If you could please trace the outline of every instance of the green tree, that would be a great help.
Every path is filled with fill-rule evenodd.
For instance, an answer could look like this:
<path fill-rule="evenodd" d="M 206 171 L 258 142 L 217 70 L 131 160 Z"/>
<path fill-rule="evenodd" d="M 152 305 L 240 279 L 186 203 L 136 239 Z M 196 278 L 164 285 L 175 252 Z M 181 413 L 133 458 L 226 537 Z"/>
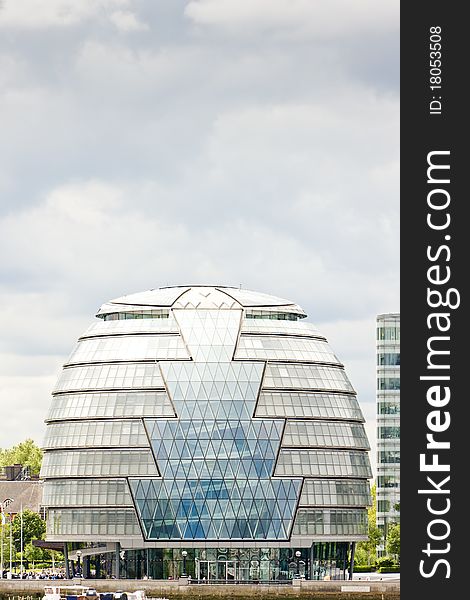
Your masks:
<path fill-rule="evenodd" d="M 36 513 L 27 509 L 23 511 L 23 546 L 25 547 L 33 540 L 44 539 L 46 528 L 46 524 L 37 513 Z M 13 530 L 13 536 L 16 550 L 20 552 L 21 540 L 21 515 L 17 514 L 13 520 L 12 526 Z"/>
<path fill-rule="evenodd" d="M 39 474 L 41 466 L 43 454 L 41 450 L 32 439 L 28 439 L 9 449 L 4 449 L 0 450 L 0 466 L 3 467 L 18 464 L 29 467 L 32 474 Z"/>
<path fill-rule="evenodd" d="M 50 560 L 50 556 L 48 551 L 44 549 L 34 546 L 31 541 L 24 547 L 24 558 L 28 563 L 32 563 L 34 569 L 34 563 L 39 562 L 45 562 Z"/>
<path fill-rule="evenodd" d="M 396 556 L 399 562 L 400 554 L 400 523 L 394 523 L 389 526 L 387 536 L 386 547 L 387 553 Z"/>
<path fill-rule="evenodd" d="M 377 527 L 376 520 L 376 486 L 375 482 L 371 489 L 371 505 L 368 510 L 368 540 L 357 544 L 355 558 L 355 563 L 371 565 L 375 562 L 377 555 L 377 547 L 380 543 L 382 539 L 382 531 Z"/>

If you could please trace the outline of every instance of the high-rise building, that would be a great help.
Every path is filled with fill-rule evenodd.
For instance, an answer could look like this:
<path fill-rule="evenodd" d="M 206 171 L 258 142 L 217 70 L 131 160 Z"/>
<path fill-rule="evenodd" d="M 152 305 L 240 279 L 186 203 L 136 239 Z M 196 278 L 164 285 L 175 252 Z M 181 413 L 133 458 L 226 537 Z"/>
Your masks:
<path fill-rule="evenodd" d="M 377 525 L 383 532 L 385 543 L 389 524 L 399 522 L 400 482 L 400 316 L 397 312 L 378 315 L 377 320 L 377 488 Z M 382 547 L 381 552 L 386 548 Z"/>
<path fill-rule="evenodd" d="M 81 557 L 84 575 L 164 578 L 177 577 L 186 572 L 193 578 L 209 580 L 283 580 L 298 575 L 316 579 L 345 577 L 355 542 L 367 539 L 367 506 L 370 502 L 368 479 L 371 475 L 364 421 L 355 393 L 343 367 L 325 339 L 298 305 L 286 300 L 241 289 L 225 287 L 191 286 L 162 288 L 118 298 L 101 306 L 96 320 L 82 336 L 64 366 L 53 393 L 44 444 L 44 503 L 48 509 L 47 540 L 64 543 L 72 567 Z"/>

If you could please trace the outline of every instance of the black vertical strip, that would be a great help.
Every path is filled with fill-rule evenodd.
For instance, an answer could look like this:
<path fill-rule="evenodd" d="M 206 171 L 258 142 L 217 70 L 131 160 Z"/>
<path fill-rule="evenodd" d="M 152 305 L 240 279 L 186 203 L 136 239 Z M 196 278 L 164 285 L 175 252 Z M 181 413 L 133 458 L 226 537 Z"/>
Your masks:
<path fill-rule="evenodd" d="M 467 503 L 468 455 L 468 395 L 464 386 L 465 351 L 463 346 L 469 328 L 465 320 L 469 255 L 466 211 L 469 200 L 464 185 L 466 173 L 468 119 L 464 110 L 468 75 L 468 22 L 463 15 L 464 3 L 430 1 L 402 3 L 401 9 L 401 379 L 401 593 L 403 598 L 425 598 L 429 600 L 458 597 L 467 594 L 467 553 L 462 550 L 469 532 Z M 431 438 L 436 448 L 427 447 Z"/>

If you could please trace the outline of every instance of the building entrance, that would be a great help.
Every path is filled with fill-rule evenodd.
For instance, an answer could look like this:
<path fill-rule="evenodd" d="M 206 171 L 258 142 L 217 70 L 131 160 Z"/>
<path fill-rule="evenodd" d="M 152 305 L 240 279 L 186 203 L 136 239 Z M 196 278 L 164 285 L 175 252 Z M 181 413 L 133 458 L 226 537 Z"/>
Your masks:
<path fill-rule="evenodd" d="M 196 577 L 198 580 L 209 581 L 214 581 L 216 580 L 229 582 L 237 580 L 237 565 L 236 561 L 223 560 L 211 561 L 199 560 L 196 564 Z"/>

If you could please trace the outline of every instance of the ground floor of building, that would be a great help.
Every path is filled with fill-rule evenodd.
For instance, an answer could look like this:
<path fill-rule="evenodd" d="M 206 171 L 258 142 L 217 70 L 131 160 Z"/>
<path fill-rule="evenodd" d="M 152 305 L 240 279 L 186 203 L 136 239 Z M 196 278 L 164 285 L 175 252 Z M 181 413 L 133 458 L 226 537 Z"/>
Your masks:
<path fill-rule="evenodd" d="M 185 575 L 198 582 L 239 582 L 288 581 L 298 577 L 312 580 L 339 579 L 348 579 L 350 574 L 350 566 L 353 559 L 354 544 L 346 542 L 317 542 L 306 548 L 231 548 L 217 547 L 200 549 L 196 548 L 152 548 L 124 550 L 116 543 L 114 551 L 100 552 L 93 553 L 93 549 L 85 545 L 69 544 L 67 552 L 67 567 L 70 576 L 80 575 L 86 578 L 97 578 L 176 579 Z"/>

